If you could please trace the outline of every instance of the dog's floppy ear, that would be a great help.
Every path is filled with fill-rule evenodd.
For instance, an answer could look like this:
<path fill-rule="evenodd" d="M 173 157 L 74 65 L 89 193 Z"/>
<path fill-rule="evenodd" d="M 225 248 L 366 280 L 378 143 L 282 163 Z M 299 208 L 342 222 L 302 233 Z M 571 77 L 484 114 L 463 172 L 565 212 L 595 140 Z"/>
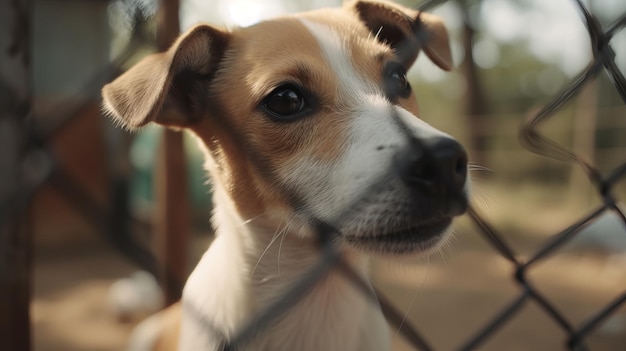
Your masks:
<path fill-rule="evenodd" d="M 452 61 L 448 34 L 442 20 L 437 16 L 410 9 L 399 5 L 384 1 L 363 1 L 353 2 L 347 6 L 353 7 L 360 19 L 379 40 L 388 44 L 395 50 L 407 68 L 411 66 L 415 60 L 420 49 L 423 49 L 427 56 L 437 65 L 448 72 L 452 67 Z"/>
<path fill-rule="evenodd" d="M 192 123 L 199 115 L 199 111 L 207 99 L 208 83 L 212 77 L 228 43 L 228 34 L 206 25 L 198 25 L 179 38 L 166 52 L 149 55 L 102 89 L 105 110 L 118 122 L 130 129 L 138 128 L 152 121 L 168 126 L 183 127 Z"/>

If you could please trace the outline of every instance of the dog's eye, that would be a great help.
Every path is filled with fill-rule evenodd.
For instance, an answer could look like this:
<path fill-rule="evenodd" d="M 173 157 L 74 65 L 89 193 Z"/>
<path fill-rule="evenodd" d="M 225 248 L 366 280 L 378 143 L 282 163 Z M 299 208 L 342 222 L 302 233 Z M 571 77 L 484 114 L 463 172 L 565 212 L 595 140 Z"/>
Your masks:
<path fill-rule="evenodd" d="M 280 119 L 290 119 L 298 117 L 304 112 L 306 112 L 307 105 L 304 96 L 300 91 L 300 90 L 292 85 L 284 85 L 275 89 L 264 99 L 263 106 L 273 117 Z"/>
<path fill-rule="evenodd" d="M 388 97 L 393 100 L 398 97 L 405 98 L 409 97 L 411 93 L 411 86 L 407 78 L 406 71 L 402 65 L 394 63 L 388 66 L 386 70 L 385 79 L 385 86 Z"/>

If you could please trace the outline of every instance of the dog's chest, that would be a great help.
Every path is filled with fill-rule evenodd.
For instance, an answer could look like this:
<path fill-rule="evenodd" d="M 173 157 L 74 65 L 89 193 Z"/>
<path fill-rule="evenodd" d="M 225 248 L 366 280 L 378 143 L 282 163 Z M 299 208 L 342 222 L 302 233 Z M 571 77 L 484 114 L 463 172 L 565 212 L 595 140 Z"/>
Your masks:
<path fill-rule="evenodd" d="M 266 333 L 262 333 L 252 344 L 249 350 L 327 350 L 331 351 L 348 350 L 386 350 L 389 346 L 388 327 L 376 303 L 370 300 L 336 272 L 327 278 L 316 286 L 309 294 L 296 305 L 289 309 Z"/>

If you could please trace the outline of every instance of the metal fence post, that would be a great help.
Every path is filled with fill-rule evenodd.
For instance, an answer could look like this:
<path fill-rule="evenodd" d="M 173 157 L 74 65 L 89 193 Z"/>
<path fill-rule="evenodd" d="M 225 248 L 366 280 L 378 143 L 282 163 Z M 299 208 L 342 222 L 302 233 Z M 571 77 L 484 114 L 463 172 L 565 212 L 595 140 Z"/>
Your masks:
<path fill-rule="evenodd" d="M 21 174 L 22 162 L 26 146 L 24 128 L 31 113 L 31 86 L 30 81 L 31 49 L 31 30 L 32 4 L 31 0 L 0 1 L 0 203 L 2 211 L 0 218 L 0 342 L 2 350 L 28 351 L 31 346 L 29 308 L 31 293 L 31 244 L 32 238 L 22 215 L 17 213 L 15 202 L 21 201 L 19 189 L 24 181 Z"/>

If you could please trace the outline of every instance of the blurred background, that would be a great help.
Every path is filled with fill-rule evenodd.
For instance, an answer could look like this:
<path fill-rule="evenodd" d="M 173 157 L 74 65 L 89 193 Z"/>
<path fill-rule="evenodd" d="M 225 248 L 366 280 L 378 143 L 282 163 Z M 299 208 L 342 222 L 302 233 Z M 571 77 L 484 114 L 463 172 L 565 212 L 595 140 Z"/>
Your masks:
<path fill-rule="evenodd" d="M 33 137 L 44 152 L 35 153 L 27 165 L 46 177 L 28 193 L 29 201 L 12 201 L 16 208 L 4 221 L 21 223 L 31 234 L 32 302 L 30 306 L 33 350 L 122 350 L 132 327 L 146 315 L 175 300 L 188 273 L 212 239 L 210 186 L 202 169 L 202 157 L 187 136 L 152 126 L 130 135 L 100 115 L 100 87 L 147 54 L 167 46 L 156 35 L 167 38 L 201 21 L 224 26 L 246 26 L 275 15 L 341 4 L 341 0 L 184 0 L 159 3 L 155 0 L 32 0 L 31 50 Z M 518 141 L 519 126 L 553 98 L 592 61 L 591 42 L 573 0 L 449 0 L 431 10 L 445 19 L 451 37 L 455 71 L 442 72 L 422 55 L 409 73 L 424 120 L 458 138 L 468 148 L 473 166 L 473 202 L 483 218 L 499 231 L 522 259 L 534 253 L 551 237 L 598 207 L 603 200 L 580 167 L 527 152 Z M 439 254 L 409 263 L 375 262 L 375 283 L 438 351 L 458 348 L 519 293 L 512 266 L 491 248 L 466 217 L 455 227 L 455 239 Z M 605 215 L 584 230 L 563 249 L 530 271 L 532 282 L 576 327 L 626 290 L 626 229 L 616 216 Z M 540 131 L 606 173 L 626 163 L 626 107 L 606 75 L 600 75 L 543 125 Z M 483 344 L 483 350 L 561 350 L 566 336 L 555 322 L 532 302 Z M 591 350 L 626 350 L 626 310 L 623 306 L 592 333 L 587 343 Z M 624 0 L 586 0 L 586 4 L 605 27 L 626 14 Z M 619 68 L 626 72 L 626 30 L 611 41 Z M 613 187 L 613 196 L 622 200 L 626 192 L 626 183 L 622 180 Z M 10 72 L 3 68 L 0 77 L 1 91 L 8 91 Z M 394 342 L 395 350 L 412 350 L 398 335 Z M 12 46 L 10 35 L 0 35 L 0 48 Z M 160 282 L 165 294 L 155 294 L 153 272 Z M 7 106 L 15 97 L 2 93 L 0 102 Z M 417 2 L 397 1 L 416 8 Z M 12 188 L 7 180 L 1 188 Z M 156 254 L 156 262 L 145 248 Z"/>

